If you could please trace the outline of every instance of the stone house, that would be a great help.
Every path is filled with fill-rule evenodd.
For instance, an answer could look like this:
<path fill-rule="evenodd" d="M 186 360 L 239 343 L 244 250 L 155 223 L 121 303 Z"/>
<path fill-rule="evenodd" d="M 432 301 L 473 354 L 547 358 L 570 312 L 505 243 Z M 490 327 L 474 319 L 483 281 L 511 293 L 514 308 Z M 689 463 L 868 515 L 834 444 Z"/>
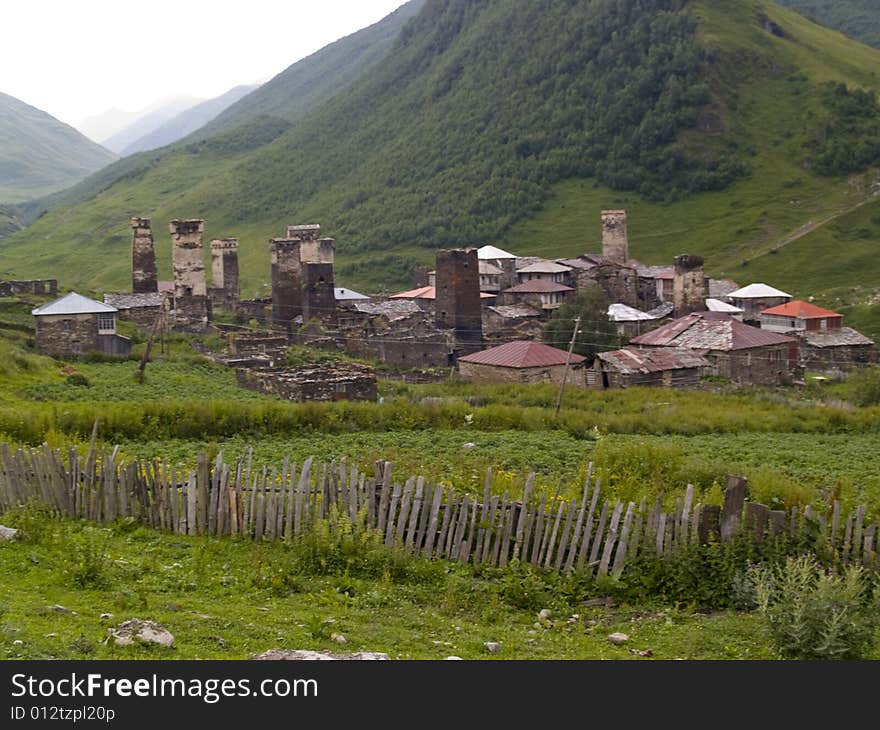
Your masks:
<path fill-rule="evenodd" d="M 690 387 L 698 385 L 702 374 L 711 371 L 711 363 L 697 351 L 686 348 L 666 347 L 649 349 L 626 348 L 598 354 L 589 368 L 585 370 L 585 378 L 587 386 L 595 389 L 622 388 L 635 386 Z"/>
<path fill-rule="evenodd" d="M 644 312 L 621 303 L 610 304 L 607 311 L 609 319 L 617 326 L 618 335 L 627 339 L 642 334 L 655 328 L 662 317 L 649 312 Z"/>
<path fill-rule="evenodd" d="M 799 347 L 797 339 L 750 326 L 726 314 L 713 312 L 697 312 L 675 320 L 647 334 L 634 338 L 629 344 L 640 348 L 661 347 L 679 347 L 699 351 L 711 364 L 711 374 L 742 384 L 755 385 L 774 385 L 790 383 L 801 378 L 803 373 L 799 363 Z"/>
<path fill-rule="evenodd" d="M 574 292 L 573 287 L 541 279 L 537 279 L 522 283 L 502 291 L 502 304 L 518 304 L 530 306 L 545 312 L 549 312 L 558 308 L 565 302 L 570 300 Z"/>
<path fill-rule="evenodd" d="M 569 356 L 567 352 L 538 342 L 520 340 L 511 342 L 459 358 L 458 365 L 460 374 L 463 379 L 477 383 L 561 383 Z M 570 357 L 570 367 L 582 367 L 587 358 L 573 353 Z M 570 382 L 575 382 L 576 378 L 569 375 Z"/>
<path fill-rule="evenodd" d="M 760 323 L 760 314 L 763 310 L 790 302 L 792 300 L 792 296 L 775 288 L 762 283 L 754 283 L 731 292 L 724 297 L 725 301 L 743 310 L 743 321 L 750 323 Z"/>
<path fill-rule="evenodd" d="M 377 382 L 375 370 L 371 367 L 357 363 L 337 362 L 312 364 L 294 368 L 248 369 L 237 369 L 236 374 L 237 383 L 242 387 L 295 402 L 352 400 L 367 401 L 377 401 Z"/>
<path fill-rule="evenodd" d="M 168 318 L 171 298 L 160 292 L 136 293 L 104 294 L 104 303 L 116 309 L 118 313 L 118 320 L 133 321 L 141 330 L 150 332 L 159 320 L 159 331 L 166 331 L 169 325 Z"/>
<path fill-rule="evenodd" d="M 540 260 L 536 262 L 523 267 L 517 270 L 517 275 L 519 283 L 524 283 L 529 281 L 542 280 L 567 285 L 571 284 L 571 279 L 572 267 L 551 261 L 544 260 Z"/>
<path fill-rule="evenodd" d="M 843 315 L 823 308 L 806 301 L 796 300 L 760 311 L 759 319 L 762 329 L 777 332 L 818 331 L 833 331 L 842 329 Z"/>
<path fill-rule="evenodd" d="M 515 339 L 521 339 L 540 340 L 543 332 L 542 312 L 526 305 L 499 305 L 487 307 L 484 312 L 483 321 L 484 338 L 496 342 L 505 342 Z"/>
<path fill-rule="evenodd" d="M 32 314 L 35 318 L 35 343 L 37 352 L 59 358 L 75 357 L 91 353 L 102 353 L 110 355 L 127 356 L 132 348 L 130 339 L 116 333 L 116 308 L 73 292 L 33 310 Z"/>

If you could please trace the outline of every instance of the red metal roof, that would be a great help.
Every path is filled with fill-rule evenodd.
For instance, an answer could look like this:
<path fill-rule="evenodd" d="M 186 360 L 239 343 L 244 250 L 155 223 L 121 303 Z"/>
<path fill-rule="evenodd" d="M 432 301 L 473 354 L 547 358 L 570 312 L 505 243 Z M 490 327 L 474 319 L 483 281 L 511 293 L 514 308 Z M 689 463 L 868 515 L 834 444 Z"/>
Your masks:
<path fill-rule="evenodd" d="M 761 314 L 781 316 L 802 319 L 829 318 L 842 318 L 841 314 L 823 308 L 802 300 L 797 300 L 763 310 Z"/>
<path fill-rule="evenodd" d="M 672 346 L 696 349 L 728 351 L 797 342 L 792 338 L 747 325 L 726 314 L 715 312 L 698 312 L 682 317 L 646 334 L 632 339 L 630 344 L 650 346 Z"/>
<path fill-rule="evenodd" d="M 565 364 L 568 357 L 568 352 L 541 343 L 530 341 L 514 341 L 460 358 L 459 362 L 465 362 L 502 367 L 519 368 L 546 367 Z M 576 354 L 572 354 L 570 363 L 577 364 L 584 362 L 586 358 Z"/>
<path fill-rule="evenodd" d="M 548 293 L 573 291 L 574 288 L 544 279 L 535 279 L 517 285 L 513 287 L 506 289 L 504 293 Z"/>

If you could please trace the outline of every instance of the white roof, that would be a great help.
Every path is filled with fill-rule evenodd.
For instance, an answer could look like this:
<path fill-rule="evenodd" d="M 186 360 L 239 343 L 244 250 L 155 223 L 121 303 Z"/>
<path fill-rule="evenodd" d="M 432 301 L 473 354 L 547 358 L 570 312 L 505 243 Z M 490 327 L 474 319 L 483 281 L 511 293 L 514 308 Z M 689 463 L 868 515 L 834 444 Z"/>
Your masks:
<path fill-rule="evenodd" d="M 114 313 L 118 311 L 115 307 L 96 301 L 73 292 L 33 310 L 32 314 L 36 316 L 47 315 L 67 315 L 101 313 Z"/>
<path fill-rule="evenodd" d="M 359 293 L 350 289 L 336 287 L 334 290 L 336 300 L 367 300 L 369 297 Z"/>
<path fill-rule="evenodd" d="M 754 283 L 730 293 L 726 297 L 734 299 L 767 298 L 787 298 L 792 299 L 791 295 L 763 283 Z"/>
<path fill-rule="evenodd" d="M 485 245 L 477 250 L 478 259 L 483 260 L 512 259 L 516 259 L 515 255 L 491 245 Z"/>
<path fill-rule="evenodd" d="M 517 273 L 550 273 L 550 274 L 571 272 L 572 268 L 552 261 L 540 261 L 519 269 Z"/>
<path fill-rule="evenodd" d="M 609 319 L 615 322 L 640 321 L 646 321 L 653 320 L 656 318 L 651 315 L 624 304 L 620 303 L 616 303 L 609 306 L 607 312 Z"/>
<path fill-rule="evenodd" d="M 706 298 L 705 303 L 708 311 L 716 312 L 720 312 L 732 314 L 742 314 L 744 310 L 740 308 L 715 298 Z"/>

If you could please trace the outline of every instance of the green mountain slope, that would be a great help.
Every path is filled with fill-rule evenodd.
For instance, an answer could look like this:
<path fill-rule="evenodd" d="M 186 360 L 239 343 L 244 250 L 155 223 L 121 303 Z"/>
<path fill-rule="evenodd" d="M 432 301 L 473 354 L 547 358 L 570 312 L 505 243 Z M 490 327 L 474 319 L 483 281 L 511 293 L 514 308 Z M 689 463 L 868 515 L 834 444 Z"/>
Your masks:
<path fill-rule="evenodd" d="M 711 272 L 747 282 L 775 273 L 771 263 L 811 242 L 809 235 L 779 248 L 793 231 L 861 204 L 871 192 L 873 166 L 880 164 L 880 115 L 874 101 L 880 53 L 765 0 L 607 0 L 487 0 L 428 0 L 419 15 L 406 25 L 389 54 L 350 87 L 288 129 L 273 127 L 271 118 L 168 151 L 74 207 L 56 209 L 0 246 L 0 268 L 65 271 L 70 283 L 124 287 L 128 281 L 128 216 L 141 213 L 162 222 L 174 217 L 204 216 L 210 236 L 239 235 L 245 296 L 265 288 L 269 277 L 267 238 L 281 234 L 286 223 L 318 221 L 338 242 L 338 278 L 347 285 L 375 291 L 405 285 L 412 266 L 431 261 L 435 246 L 493 242 L 523 254 L 569 255 L 597 248 L 601 208 L 623 206 L 629 210 L 633 253 L 648 263 L 660 263 L 683 251 L 705 255 Z M 822 252 L 792 294 L 823 296 L 838 265 L 833 248 Z M 170 243 L 159 232 L 160 275 L 168 276 Z M 865 262 L 859 277 L 880 275 L 879 259 Z"/>
<path fill-rule="evenodd" d="M 880 47 L 880 7 L 875 0 L 777 0 L 780 4 L 794 9 L 819 23 L 842 32 L 869 45 Z"/>
<path fill-rule="evenodd" d="M 0 202 L 18 202 L 69 186 L 112 161 L 115 157 L 112 153 L 91 141 L 71 127 L 43 112 L 8 95 L 0 93 Z"/>

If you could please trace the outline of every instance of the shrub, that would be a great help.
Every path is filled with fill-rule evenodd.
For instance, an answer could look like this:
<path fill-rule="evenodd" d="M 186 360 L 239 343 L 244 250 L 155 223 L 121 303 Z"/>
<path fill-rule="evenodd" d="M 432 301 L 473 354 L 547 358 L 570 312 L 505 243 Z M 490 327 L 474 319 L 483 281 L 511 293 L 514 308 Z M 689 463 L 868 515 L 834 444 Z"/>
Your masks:
<path fill-rule="evenodd" d="M 853 373 L 849 380 L 849 384 L 851 388 L 852 398 L 856 405 L 863 406 L 880 405 L 880 367 L 873 366 Z"/>
<path fill-rule="evenodd" d="M 827 573 L 811 555 L 788 559 L 784 565 L 776 568 L 753 568 L 758 608 L 765 620 L 768 631 L 777 651 L 785 658 L 815 660 L 862 658 L 872 648 L 880 603 L 875 590 L 871 590 L 863 569 L 858 566 L 847 566 L 842 574 Z"/>
<path fill-rule="evenodd" d="M 86 376 L 81 373 L 76 372 L 69 375 L 66 380 L 67 384 L 72 386 L 79 387 L 90 387 L 90 382 Z"/>

